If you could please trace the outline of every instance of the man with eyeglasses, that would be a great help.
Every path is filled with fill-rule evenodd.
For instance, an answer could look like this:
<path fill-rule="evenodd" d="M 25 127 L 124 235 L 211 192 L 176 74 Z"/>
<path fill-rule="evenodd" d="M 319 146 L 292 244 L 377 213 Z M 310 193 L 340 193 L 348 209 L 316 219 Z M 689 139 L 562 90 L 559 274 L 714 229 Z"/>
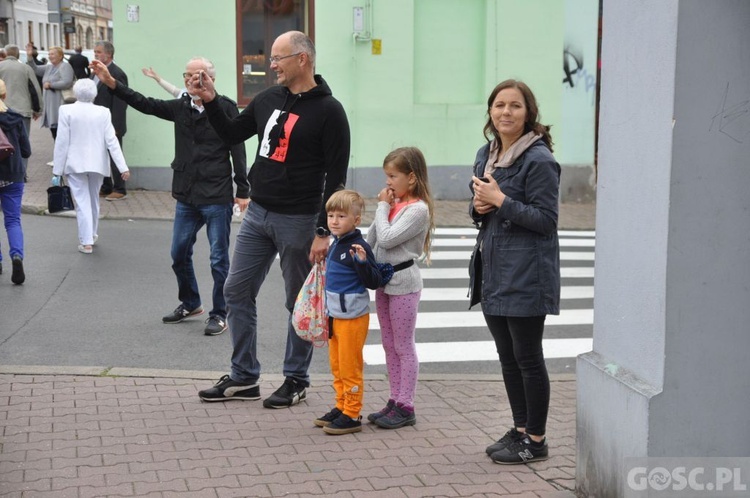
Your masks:
<path fill-rule="evenodd" d="M 201 96 L 211 123 L 222 138 L 231 143 L 240 143 L 257 134 L 259 142 L 253 165 L 250 170 L 251 201 L 237 237 L 229 274 L 225 287 L 228 310 L 228 322 L 233 344 L 231 373 L 222 377 L 213 387 L 199 392 L 203 401 L 260 400 L 259 380 L 261 367 L 257 355 L 257 315 L 256 296 L 277 254 L 285 284 L 287 318 L 290 317 L 298 293 L 311 268 L 311 263 L 325 260 L 330 240 L 324 204 L 334 191 L 344 188 L 350 150 L 350 131 L 345 111 L 321 76 L 315 74 L 315 47 L 304 33 L 292 31 L 280 35 L 271 46 L 270 69 L 275 72 L 278 84 L 259 93 L 238 117 L 232 117 L 222 110 L 212 83 L 194 74 L 187 88 Z M 309 382 L 308 370 L 312 356 L 312 344 L 298 338 L 289 318 L 286 322 L 287 343 L 283 369 L 285 381 L 262 405 L 267 408 L 286 408 L 304 400 Z"/>
<path fill-rule="evenodd" d="M 198 231 L 205 225 L 210 248 L 210 262 L 213 279 L 212 307 L 203 333 L 208 336 L 219 335 L 227 329 L 227 308 L 223 290 L 230 264 L 229 251 L 231 222 L 234 203 L 243 211 L 249 202 L 245 147 L 242 142 L 231 146 L 219 137 L 209 122 L 200 97 L 194 94 L 183 94 L 181 98 L 170 100 L 160 100 L 146 97 L 114 79 L 103 64 L 93 61 L 91 68 L 98 78 L 120 98 L 140 112 L 174 122 L 175 157 L 172 163 L 173 174 L 172 195 L 176 200 L 176 204 L 171 251 L 173 269 L 177 279 L 179 306 L 171 313 L 161 318 L 164 324 L 175 324 L 204 313 L 192 260 L 193 250 Z M 183 77 L 186 83 L 195 75 L 202 73 L 205 80 L 215 81 L 215 68 L 208 59 L 196 57 L 188 61 Z M 237 104 L 229 98 L 219 97 L 214 104 L 230 116 L 238 116 Z M 236 186 L 236 195 L 233 188 L 232 180 Z"/>

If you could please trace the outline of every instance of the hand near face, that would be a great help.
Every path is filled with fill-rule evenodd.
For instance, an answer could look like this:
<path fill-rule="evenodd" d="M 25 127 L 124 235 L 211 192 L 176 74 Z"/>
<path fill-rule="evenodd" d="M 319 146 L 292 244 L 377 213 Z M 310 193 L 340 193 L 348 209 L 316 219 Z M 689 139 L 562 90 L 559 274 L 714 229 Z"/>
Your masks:
<path fill-rule="evenodd" d="M 93 73 L 98 77 L 101 82 L 105 84 L 105 85 L 113 90 L 116 84 L 116 80 L 112 77 L 108 70 L 107 66 L 103 63 L 95 59 L 91 61 L 89 67 L 92 73 Z"/>
<path fill-rule="evenodd" d="M 378 195 L 378 200 L 386 202 L 390 205 L 393 205 L 395 201 L 394 192 L 391 188 L 385 187 L 387 188 L 382 189 Z"/>
<path fill-rule="evenodd" d="M 357 244 L 352 244 L 350 251 L 349 251 L 351 256 L 361 262 L 366 261 L 367 258 L 365 249 L 361 245 Z"/>
<path fill-rule="evenodd" d="M 504 201 L 506 196 L 500 189 L 494 178 L 490 175 L 485 175 L 486 182 L 479 178 L 474 176 L 472 177 L 474 193 L 473 205 L 476 212 L 480 214 L 485 214 L 492 210 L 500 207 Z"/>
<path fill-rule="evenodd" d="M 194 74 L 186 84 L 187 89 L 189 94 L 197 96 L 204 102 L 211 102 L 216 96 L 214 81 L 205 71 L 201 70 Z"/>

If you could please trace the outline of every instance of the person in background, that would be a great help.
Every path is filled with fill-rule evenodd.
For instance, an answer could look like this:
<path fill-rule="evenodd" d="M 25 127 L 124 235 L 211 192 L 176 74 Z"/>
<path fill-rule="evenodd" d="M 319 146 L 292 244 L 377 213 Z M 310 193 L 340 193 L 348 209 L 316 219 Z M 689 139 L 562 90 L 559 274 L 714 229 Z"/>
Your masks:
<path fill-rule="evenodd" d="M 64 58 L 64 53 L 62 47 L 51 47 L 49 51 L 49 63 L 45 65 L 37 65 L 33 58 L 28 58 L 27 63 L 37 75 L 42 77 L 43 97 L 43 120 L 41 126 L 49 128 L 53 138 L 56 140 L 59 108 L 63 103 L 62 90 L 72 88 L 74 81 L 74 74 L 70 65 Z M 33 45 L 27 44 L 26 48 L 27 54 L 31 52 Z"/>
<path fill-rule="evenodd" d="M 34 63 L 38 66 L 45 66 L 49 61 L 45 58 L 39 58 L 38 50 L 36 46 L 32 44 L 31 47 L 31 51 L 28 50 L 28 44 L 26 52 L 27 56 L 27 63 L 28 59 L 32 59 Z M 43 87 L 42 75 L 37 74 L 38 82 L 40 87 Z"/>
<path fill-rule="evenodd" d="M 87 57 L 82 54 L 82 49 L 83 50 L 81 46 L 76 46 L 74 54 L 69 57 L 69 62 L 74 71 L 75 77 L 78 79 L 85 79 L 90 77 L 89 60 Z"/>
<path fill-rule="evenodd" d="M 146 76 L 153 79 L 166 91 L 175 98 L 179 98 L 183 94 L 187 93 L 187 89 L 185 87 L 179 88 L 167 81 L 162 79 L 155 70 L 151 67 L 147 68 L 142 68 L 142 73 Z"/>
<path fill-rule="evenodd" d="M 426 159 L 417 147 L 402 147 L 391 152 L 384 158 L 383 169 L 386 179 L 386 186 L 380 191 L 375 216 L 367 234 L 367 239 L 379 263 L 390 263 L 394 268 L 393 277 L 384 287 L 376 291 L 375 300 L 388 373 L 390 393 L 386 406 L 379 411 L 368 415 L 368 420 L 381 428 L 393 429 L 416 424 L 414 401 L 419 371 L 419 362 L 416 349 L 416 321 L 423 283 L 420 270 L 414 261 L 424 255 L 429 263 L 431 234 L 434 230 L 434 208 L 428 179 Z"/>
<path fill-rule="evenodd" d="M 21 208 L 26 178 L 26 158 L 30 157 L 31 151 L 28 135 L 21 115 L 8 108 L 4 101 L 6 97 L 6 84 L 0 79 L 0 127 L 10 143 L 15 149 L 15 153 L 0 162 L 0 207 L 3 213 L 4 225 L 7 235 L 9 247 L 9 256 L 12 264 L 11 283 L 18 285 L 23 284 L 25 280 L 24 259 L 24 240 L 21 222 Z M 2 251 L 0 251 L 0 274 L 2 274 Z"/>
<path fill-rule="evenodd" d="M 97 85 L 97 94 L 94 104 L 105 107 L 110 110 L 112 123 L 119 143 L 122 149 L 122 141 L 127 129 L 126 119 L 127 103 L 115 95 L 113 91 L 101 82 L 96 75 L 92 74 L 93 79 Z M 105 65 L 110 75 L 116 80 L 127 86 L 128 78 L 126 74 L 113 60 L 115 49 L 112 43 L 105 41 L 99 41 L 95 43 L 94 53 L 96 59 Z M 107 201 L 115 201 L 124 199 L 128 196 L 125 182 L 118 173 L 115 163 L 110 162 L 111 176 L 105 178 L 100 193 Z"/>
<path fill-rule="evenodd" d="M 0 61 L 6 60 L 7 54 L 4 48 L 0 48 Z"/>
<path fill-rule="evenodd" d="M 336 404 L 329 412 L 315 420 L 314 424 L 329 434 L 336 435 L 358 432 L 362 430 L 360 412 L 362 408 L 364 393 L 364 366 L 363 351 L 369 327 L 369 307 L 370 297 L 367 289 L 376 289 L 382 285 L 382 275 L 369 246 L 358 229 L 365 202 L 359 193 L 351 190 L 339 190 L 332 195 L 326 204 L 328 226 L 334 238 L 327 257 L 325 283 L 326 309 L 330 318 L 329 359 L 335 393 Z"/>
<path fill-rule="evenodd" d="M 229 273 L 224 290 L 228 311 L 227 319 L 233 342 L 231 375 L 223 375 L 213 387 L 199 392 L 200 400 L 217 402 L 237 399 L 260 400 L 259 382 L 261 367 L 257 354 L 258 327 L 256 297 L 278 254 L 285 286 L 287 319 L 285 329 L 287 342 L 283 370 L 285 381 L 262 405 L 270 409 L 290 407 L 305 399 L 310 380 L 308 369 L 312 359 L 313 345 L 297 336 L 291 322 L 291 315 L 296 298 L 311 268 L 311 261 L 322 261 L 327 254 L 330 238 L 324 206 L 331 195 L 345 185 L 350 151 L 350 129 L 344 109 L 322 77 L 314 73 L 316 52 L 313 43 L 303 32 L 291 31 L 278 36 L 272 46 L 269 68 L 277 74 L 277 85 L 260 92 L 238 116 L 231 118 L 222 108 L 211 80 L 203 73 L 194 74 L 187 85 L 188 91 L 202 98 L 210 121 L 219 136 L 231 144 L 240 143 L 253 136 L 258 135 L 258 146 L 250 172 L 251 202 L 237 236 Z"/>
<path fill-rule="evenodd" d="M 59 117 L 58 135 L 55 143 L 53 161 L 53 175 L 58 176 L 65 175 L 75 202 L 79 241 L 78 250 L 85 254 L 91 254 L 98 237 L 98 225 L 100 206 L 98 193 L 105 176 L 110 174 L 109 162 L 111 157 L 125 181 L 130 174 L 112 125 L 109 111 L 105 108 L 92 104 L 97 93 L 96 85 L 91 79 L 81 79 L 75 83 L 73 89 L 77 99 L 75 103 L 63 106 L 60 110 Z"/>
<path fill-rule="evenodd" d="M 30 132 L 31 118 L 36 119 L 41 115 L 43 98 L 43 94 L 37 80 L 34 70 L 28 65 L 19 63 L 18 58 L 20 53 L 18 45 L 10 44 L 5 46 L 6 60 L 0 62 L 0 78 L 5 82 L 8 95 L 5 101 L 6 105 L 21 115 L 28 135 Z M 35 111 L 34 107 L 34 101 L 39 106 Z"/>
<path fill-rule="evenodd" d="M 538 105 L 534 94 L 525 83 L 512 79 L 498 83 L 487 100 L 487 121 L 483 130 L 488 143 L 479 149 L 474 162 L 470 214 L 479 230 L 470 265 L 470 307 L 480 302 L 485 320 L 496 345 L 513 419 L 513 428 L 485 450 L 495 464 L 520 464 L 549 458 L 545 434 L 550 396 L 550 386 L 542 345 L 546 314 L 558 315 L 560 310 L 560 279 L 559 242 L 557 233 L 560 167 L 552 155 L 552 141 L 548 126 L 540 123 Z"/>
<path fill-rule="evenodd" d="M 96 61 L 91 64 L 100 81 L 136 110 L 173 122 L 175 139 L 175 157 L 172 163 L 173 171 L 172 195 L 176 200 L 171 252 L 173 270 L 177 279 L 179 304 L 175 310 L 161 319 L 166 324 L 177 324 L 190 317 L 204 313 L 193 263 L 193 251 L 198 231 L 205 225 L 210 249 L 210 261 L 213 279 L 212 307 L 203 333 L 208 336 L 217 336 L 227 329 L 226 319 L 227 309 L 223 291 L 230 264 L 229 248 L 233 203 L 243 211 L 249 203 L 249 186 L 247 181 L 245 148 L 243 142 L 231 146 L 221 139 L 210 125 L 200 98 L 188 95 L 172 100 L 160 100 L 146 97 L 114 79 L 101 62 Z M 184 77 L 186 81 L 199 71 L 204 71 L 207 78 L 215 79 L 215 67 L 207 58 L 195 57 L 187 62 Z M 236 102 L 222 96 L 219 102 L 223 111 L 232 117 L 238 114 Z M 233 192 L 232 179 L 236 185 L 236 196 Z"/>

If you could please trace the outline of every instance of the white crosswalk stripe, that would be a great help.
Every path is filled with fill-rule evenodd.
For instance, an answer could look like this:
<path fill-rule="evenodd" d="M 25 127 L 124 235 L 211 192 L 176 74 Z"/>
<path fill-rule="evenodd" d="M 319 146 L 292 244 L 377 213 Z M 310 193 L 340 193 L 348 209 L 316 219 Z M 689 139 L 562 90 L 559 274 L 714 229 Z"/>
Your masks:
<path fill-rule="evenodd" d="M 468 261 L 478 233 L 474 228 L 438 228 L 434 240 L 430 267 L 420 263 L 424 283 L 417 320 L 417 350 L 420 363 L 498 362 L 494 341 L 476 339 L 490 339 L 480 305 L 468 310 Z M 592 348 L 595 232 L 591 231 L 560 231 L 562 289 L 561 287 L 561 314 L 548 315 L 545 324 L 545 338 L 543 344 L 546 359 L 570 360 Z M 365 363 L 369 365 L 385 365 L 385 357 L 382 344 L 377 343 L 366 344 L 364 352 Z M 374 291 L 371 292 L 370 332 L 379 339 L 380 326 L 375 312 Z M 419 337 L 431 337 L 426 342 Z M 466 341 L 456 340 L 466 336 Z"/>

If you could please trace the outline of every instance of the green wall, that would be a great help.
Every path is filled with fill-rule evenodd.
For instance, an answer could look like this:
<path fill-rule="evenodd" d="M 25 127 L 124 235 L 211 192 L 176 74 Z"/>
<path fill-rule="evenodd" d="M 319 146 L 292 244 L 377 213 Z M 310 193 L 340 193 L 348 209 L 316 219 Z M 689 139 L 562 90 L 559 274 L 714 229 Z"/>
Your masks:
<path fill-rule="evenodd" d="M 591 16 L 574 17 L 570 11 L 598 12 L 598 0 L 315 0 L 315 40 L 318 52 L 317 67 L 348 112 L 353 137 L 349 186 L 369 195 L 380 190 L 382 158 L 395 147 L 414 144 L 422 149 L 431 168 L 431 180 L 439 198 L 466 198 L 469 171 L 476 151 L 484 142 L 482 128 L 486 119 L 486 99 L 494 85 L 507 78 L 523 79 L 536 92 L 543 122 L 551 125 L 559 163 L 593 163 L 593 116 L 590 107 L 581 106 L 571 98 L 564 107 L 563 54 L 565 39 L 573 36 L 588 52 L 596 54 L 596 25 L 590 28 Z M 139 70 L 149 64 L 168 80 L 179 85 L 186 60 L 193 55 L 204 55 L 216 63 L 218 90 L 236 100 L 235 0 L 212 0 L 210 16 L 205 11 L 206 3 L 195 0 L 147 0 L 140 3 L 140 23 L 126 22 L 125 6 L 138 0 L 113 0 L 116 60 L 128 73 L 133 88 L 153 97 L 170 98 Z M 173 155 L 172 124 L 129 110 L 125 152 L 130 166 L 145 167 L 137 180 L 148 189 L 161 182 Z M 365 7 L 365 27 L 373 39 L 381 40 L 381 55 L 374 54 L 372 41 L 353 37 L 353 7 Z M 563 139 L 568 119 L 576 122 L 576 132 Z M 256 142 L 247 142 L 249 155 L 255 151 Z M 565 140 L 577 142 L 566 148 Z"/>

